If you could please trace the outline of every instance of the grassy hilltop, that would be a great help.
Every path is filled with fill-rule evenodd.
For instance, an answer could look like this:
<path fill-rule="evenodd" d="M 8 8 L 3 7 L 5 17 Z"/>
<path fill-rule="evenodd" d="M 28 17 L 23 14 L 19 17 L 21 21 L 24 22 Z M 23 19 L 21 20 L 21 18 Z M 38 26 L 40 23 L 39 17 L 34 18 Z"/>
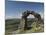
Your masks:
<path fill-rule="evenodd" d="M 32 33 L 39 32 L 43 32 L 44 30 L 44 23 L 43 19 L 42 19 L 40 24 L 36 22 L 35 23 L 35 19 L 30 19 L 30 18 L 26 21 L 29 21 L 27 23 L 28 27 L 33 27 L 30 29 L 19 33 L 31 33 L 34 32 Z M 12 32 L 18 30 L 18 29 L 20 22 L 21 19 L 8 19 L 6 20 L 5 21 L 5 25 L 6 35 L 9 35 L 9 32 Z"/>

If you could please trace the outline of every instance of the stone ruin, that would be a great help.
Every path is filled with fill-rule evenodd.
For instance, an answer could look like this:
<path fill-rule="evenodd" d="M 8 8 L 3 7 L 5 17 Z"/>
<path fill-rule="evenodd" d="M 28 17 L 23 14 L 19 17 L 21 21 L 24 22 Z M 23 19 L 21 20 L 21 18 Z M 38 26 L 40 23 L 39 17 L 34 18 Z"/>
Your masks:
<path fill-rule="evenodd" d="M 40 14 L 37 13 L 33 11 L 27 11 L 29 10 L 25 11 L 26 12 L 22 13 L 22 20 L 21 18 L 20 26 L 19 27 L 24 30 L 27 30 L 28 26 L 27 28 L 27 18 L 30 14 L 34 16 L 34 17 L 38 19 L 39 22 L 41 19 L 41 18 Z"/>

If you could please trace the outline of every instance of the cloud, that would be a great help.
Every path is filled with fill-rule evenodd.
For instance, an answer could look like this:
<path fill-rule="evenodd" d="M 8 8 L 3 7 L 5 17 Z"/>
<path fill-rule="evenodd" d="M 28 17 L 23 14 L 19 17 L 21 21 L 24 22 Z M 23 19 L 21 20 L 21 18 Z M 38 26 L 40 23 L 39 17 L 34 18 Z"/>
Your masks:
<path fill-rule="evenodd" d="M 34 16 L 30 14 L 27 18 L 36 18 Z"/>
<path fill-rule="evenodd" d="M 10 19 L 17 18 L 21 19 L 22 14 L 17 14 L 14 16 L 5 16 L 5 19 Z"/>

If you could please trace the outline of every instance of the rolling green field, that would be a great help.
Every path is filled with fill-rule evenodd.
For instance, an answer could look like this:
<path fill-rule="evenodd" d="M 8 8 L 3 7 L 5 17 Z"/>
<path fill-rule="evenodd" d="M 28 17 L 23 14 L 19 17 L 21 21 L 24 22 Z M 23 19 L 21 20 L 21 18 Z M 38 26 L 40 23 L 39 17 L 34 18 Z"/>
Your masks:
<path fill-rule="evenodd" d="M 36 20 L 34 19 L 29 19 L 27 20 L 28 22 L 27 23 L 28 27 L 32 27 L 30 29 L 25 31 L 19 32 L 20 33 L 38 33 L 36 32 L 40 33 L 38 32 L 44 32 L 44 20 L 42 18 L 41 23 L 36 22 Z M 8 19 L 6 20 L 5 21 L 5 33 L 6 35 L 10 35 L 10 32 L 12 35 L 12 32 L 16 33 L 14 31 L 18 32 L 17 31 L 20 24 L 20 20 L 22 19 Z M 20 31 L 20 30 L 19 29 L 19 31 Z"/>

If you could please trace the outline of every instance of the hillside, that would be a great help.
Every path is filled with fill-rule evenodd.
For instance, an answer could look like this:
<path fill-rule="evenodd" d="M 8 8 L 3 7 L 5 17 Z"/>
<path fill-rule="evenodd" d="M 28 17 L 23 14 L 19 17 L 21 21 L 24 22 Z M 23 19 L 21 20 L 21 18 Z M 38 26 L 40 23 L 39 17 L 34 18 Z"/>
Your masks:
<path fill-rule="evenodd" d="M 29 30 L 23 31 L 18 30 L 19 24 L 20 26 L 20 20 L 22 19 L 9 19 L 5 20 L 5 25 L 6 35 L 10 35 L 7 33 L 11 32 L 10 33 L 27 33 L 38 32 L 43 32 L 44 30 L 44 21 L 42 19 L 40 24 L 36 22 L 35 23 L 36 19 L 30 19 L 30 18 L 26 21 L 29 21 L 27 23 L 28 27 L 31 27 Z M 19 31 L 20 32 L 18 32 L 18 31 Z"/>

